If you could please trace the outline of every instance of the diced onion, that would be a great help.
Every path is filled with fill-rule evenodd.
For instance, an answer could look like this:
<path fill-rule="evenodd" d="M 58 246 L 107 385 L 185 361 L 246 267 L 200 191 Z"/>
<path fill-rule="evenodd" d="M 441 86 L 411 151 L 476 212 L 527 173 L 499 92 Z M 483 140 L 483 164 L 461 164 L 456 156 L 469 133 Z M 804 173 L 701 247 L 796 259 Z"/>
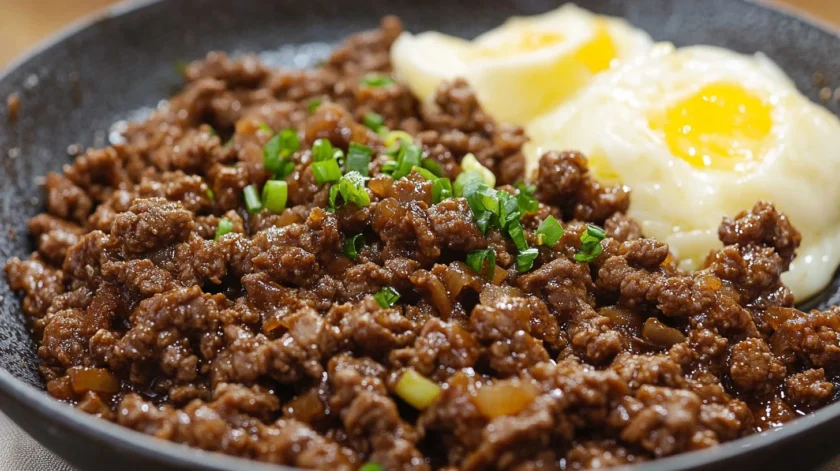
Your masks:
<path fill-rule="evenodd" d="M 516 379 L 499 381 L 493 384 L 480 388 L 472 399 L 479 412 L 486 417 L 492 419 L 501 416 L 517 414 L 529 406 L 539 394 L 539 390 L 533 383 Z"/>
<path fill-rule="evenodd" d="M 412 369 L 408 369 L 402 374 L 395 387 L 396 394 L 405 401 L 417 409 L 426 409 L 439 395 L 442 389 L 437 384 L 426 378 Z"/>
<path fill-rule="evenodd" d="M 120 380 L 107 370 L 99 368 L 70 368 L 68 371 L 71 387 L 75 393 L 80 394 L 89 391 L 98 393 L 113 394 L 120 391 Z"/>

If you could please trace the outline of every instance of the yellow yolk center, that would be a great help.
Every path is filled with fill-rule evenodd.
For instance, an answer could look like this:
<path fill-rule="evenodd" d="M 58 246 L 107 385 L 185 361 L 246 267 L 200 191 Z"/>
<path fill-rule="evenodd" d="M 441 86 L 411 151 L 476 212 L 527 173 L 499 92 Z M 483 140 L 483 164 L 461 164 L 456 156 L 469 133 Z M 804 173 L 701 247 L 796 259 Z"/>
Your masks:
<path fill-rule="evenodd" d="M 651 127 L 664 134 L 665 140 L 672 154 L 684 160 L 696 168 L 707 169 L 744 171 L 758 163 L 762 156 L 762 142 L 770 134 L 772 127 L 772 106 L 739 85 L 726 83 L 714 83 L 704 87 L 696 93 L 670 107 L 663 116 L 650 121 Z"/>
<path fill-rule="evenodd" d="M 609 68 L 613 60 L 619 55 L 615 44 L 607 29 L 605 21 L 599 20 L 596 25 L 596 30 L 593 38 L 582 47 L 576 55 L 577 60 L 587 66 L 592 73 L 598 73 Z"/>

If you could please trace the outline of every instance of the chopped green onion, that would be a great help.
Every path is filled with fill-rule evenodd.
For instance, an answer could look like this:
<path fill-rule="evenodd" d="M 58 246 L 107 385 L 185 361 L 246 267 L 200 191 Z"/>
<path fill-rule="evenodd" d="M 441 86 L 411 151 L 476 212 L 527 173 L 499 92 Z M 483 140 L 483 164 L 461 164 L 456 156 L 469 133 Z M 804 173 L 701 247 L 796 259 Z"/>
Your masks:
<path fill-rule="evenodd" d="M 350 237 L 346 240 L 343 246 L 343 253 L 351 259 L 355 261 L 358 257 L 358 254 L 364 246 L 366 241 L 365 240 L 364 235 L 360 233 Z"/>
<path fill-rule="evenodd" d="M 313 143 L 312 148 L 312 158 L 313 162 L 327 161 L 333 159 L 334 150 L 329 140 L 320 138 Z"/>
<path fill-rule="evenodd" d="M 554 246 L 563 235 L 564 231 L 562 227 L 556 219 L 552 216 L 548 216 L 545 220 L 542 221 L 538 228 L 536 233 L 537 237 L 538 245 L 545 245 L 550 247 Z"/>
<path fill-rule="evenodd" d="M 536 186 L 532 184 L 528 185 L 521 181 L 518 182 L 513 185 L 518 189 L 520 193 L 526 194 L 533 197 L 536 192 Z"/>
<path fill-rule="evenodd" d="M 419 147 L 412 144 L 407 144 L 401 147 L 397 160 L 397 167 L 391 176 L 396 180 L 404 177 L 411 173 L 411 170 L 415 167 L 420 166 L 421 160 L 421 150 Z"/>
<path fill-rule="evenodd" d="M 233 231 L 233 223 L 227 218 L 222 217 L 219 221 L 216 232 L 214 237 L 214 241 L 218 241 L 221 237 Z"/>
<path fill-rule="evenodd" d="M 385 146 L 390 149 L 396 145 L 398 146 L 402 143 L 406 143 L 410 144 L 413 143 L 413 136 L 405 131 L 399 130 L 390 131 L 385 135 L 384 142 Z M 399 146 L 397 148 L 393 150 L 399 150 Z"/>
<path fill-rule="evenodd" d="M 519 273 L 524 273 L 530 271 L 533 266 L 535 260 L 539 254 L 538 249 L 534 248 L 530 248 L 522 251 L 517 255 L 516 263 L 517 261 L 517 269 Z"/>
<path fill-rule="evenodd" d="M 406 402 L 415 408 L 421 410 L 426 408 L 433 403 L 441 393 L 441 387 L 437 384 L 426 378 L 412 369 L 407 369 L 400 377 L 395 386 L 395 393 Z"/>
<path fill-rule="evenodd" d="M 438 177 L 428 170 L 424 168 L 420 167 L 414 167 L 413 170 L 416 171 L 421 175 L 427 180 L 429 181 L 433 181 L 437 179 Z"/>
<path fill-rule="evenodd" d="M 288 191 L 288 186 L 286 181 L 280 180 L 268 180 L 263 188 L 262 199 L 264 207 L 273 213 L 278 214 L 283 212 L 286 207 Z"/>
<path fill-rule="evenodd" d="M 307 106 L 308 111 L 311 115 L 312 114 L 319 108 L 322 103 L 322 99 L 312 99 L 314 100 L 310 100 Z"/>
<path fill-rule="evenodd" d="M 215 199 L 215 194 L 211 188 L 209 188 L 206 190 L 206 194 L 208 198 L 212 200 Z"/>
<path fill-rule="evenodd" d="M 359 471 L 386 471 L 386 469 L 381 465 L 375 462 L 367 462 L 361 466 L 358 470 Z"/>
<path fill-rule="evenodd" d="M 501 210 L 499 216 L 500 222 L 503 227 L 507 227 L 511 222 L 516 221 L 518 222 L 522 214 L 519 207 L 517 199 L 505 191 L 498 191 L 500 202 L 500 208 Z"/>
<path fill-rule="evenodd" d="M 539 206 L 539 202 L 532 196 L 525 193 L 519 193 L 516 197 L 517 203 L 521 214 L 529 214 L 534 213 L 538 210 Z"/>
<path fill-rule="evenodd" d="M 361 78 L 360 83 L 365 86 L 370 87 L 376 88 L 381 87 L 388 86 L 396 83 L 396 81 L 389 76 L 384 74 L 374 73 L 370 73 L 365 75 Z"/>
<path fill-rule="evenodd" d="M 394 161 L 388 161 L 384 163 L 383 163 L 380 168 L 380 172 L 384 174 L 393 174 L 397 167 L 397 163 Z"/>
<path fill-rule="evenodd" d="M 478 183 L 485 184 L 483 178 L 479 173 L 471 172 L 463 172 L 457 176 L 455 180 L 454 185 L 455 196 L 464 196 L 464 189 L 468 186 L 473 183 Z"/>
<path fill-rule="evenodd" d="M 256 213 L 262 210 L 262 204 L 256 186 L 252 184 L 247 186 L 243 190 L 243 192 L 246 208 L 249 213 Z"/>
<path fill-rule="evenodd" d="M 479 215 L 476 219 L 476 224 L 482 233 L 486 235 L 489 229 L 494 223 L 494 214 L 488 211 L 486 211 Z"/>
<path fill-rule="evenodd" d="M 514 242 L 516 246 L 518 251 L 521 253 L 525 252 L 529 247 L 526 239 L 524 233 L 522 226 L 518 220 L 513 220 L 507 227 L 508 233 Z"/>
<path fill-rule="evenodd" d="M 312 165 L 312 169 L 315 177 L 316 183 L 321 184 L 337 181 L 341 178 L 342 174 L 337 159 L 330 159 L 330 160 L 314 162 Z"/>
<path fill-rule="evenodd" d="M 264 165 L 265 169 L 273 173 L 276 178 L 284 178 L 294 170 L 294 163 L 288 160 L 288 157 L 298 150 L 300 146 L 300 142 L 295 130 L 291 129 L 285 129 L 271 138 L 266 144 L 263 149 Z"/>
<path fill-rule="evenodd" d="M 340 194 L 343 200 L 343 204 L 352 203 L 359 207 L 364 207 L 370 205 L 370 197 L 365 188 L 365 178 L 359 172 L 351 171 L 340 178 L 340 180 L 330 188 L 329 199 L 330 208 L 334 208 L 338 207 L 337 198 Z"/>
<path fill-rule="evenodd" d="M 477 250 L 469 253 L 466 258 L 466 264 L 479 274 L 485 274 L 488 279 L 492 279 L 495 273 L 496 263 L 495 253 L 493 249 L 487 248 L 489 249 Z"/>
<path fill-rule="evenodd" d="M 440 165 L 436 160 L 429 158 L 424 158 L 421 162 L 422 167 L 428 170 L 432 173 L 437 177 L 443 177 L 444 175 L 443 171 Z"/>
<path fill-rule="evenodd" d="M 475 156 L 471 152 L 463 157 L 460 165 L 464 172 L 474 172 L 479 173 L 481 177 L 490 188 L 494 188 L 496 183 L 496 178 L 492 171 L 479 163 Z"/>
<path fill-rule="evenodd" d="M 581 235 L 580 239 L 583 244 L 580 250 L 575 255 L 575 260 L 579 262 L 589 263 L 597 258 L 602 253 L 603 249 L 600 243 L 605 237 L 605 231 L 599 227 L 592 225 L 587 225 L 586 231 Z"/>
<path fill-rule="evenodd" d="M 372 153 L 372 149 L 367 146 L 353 142 L 352 141 L 349 145 L 346 162 L 347 171 L 355 171 L 366 177 L 369 176 L 369 165 L 371 161 Z"/>
<path fill-rule="evenodd" d="M 387 309 L 393 307 L 397 303 L 401 296 L 397 290 L 389 286 L 385 286 L 378 291 L 374 296 L 374 298 L 382 309 Z"/>
<path fill-rule="evenodd" d="M 375 132 L 379 133 L 385 125 L 384 124 L 384 118 L 379 114 L 375 112 L 369 112 L 364 115 L 363 120 L 363 124 L 370 129 Z"/>
<path fill-rule="evenodd" d="M 261 122 L 258 126 L 259 129 L 266 133 L 270 135 L 274 135 L 274 133 L 273 129 L 264 122 Z"/>
<path fill-rule="evenodd" d="M 440 202 L 449 198 L 453 197 L 452 182 L 447 178 L 438 178 L 433 181 L 432 192 L 432 199 L 434 204 L 440 203 Z"/>

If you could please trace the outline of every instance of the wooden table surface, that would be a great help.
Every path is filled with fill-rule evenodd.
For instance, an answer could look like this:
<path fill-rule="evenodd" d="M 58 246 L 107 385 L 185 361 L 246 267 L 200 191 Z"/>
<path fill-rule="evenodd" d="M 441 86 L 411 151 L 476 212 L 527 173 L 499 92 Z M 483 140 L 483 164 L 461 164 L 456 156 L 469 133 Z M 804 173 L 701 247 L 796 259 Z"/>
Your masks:
<path fill-rule="evenodd" d="M 35 44 L 46 35 L 79 18 L 105 6 L 117 2 L 114 0 L 0 0 L 0 68 L 20 53 Z M 771 0 L 776 2 L 791 4 L 840 27 L 840 0 Z M 576 0 L 579 4 L 585 6 L 587 0 Z"/>

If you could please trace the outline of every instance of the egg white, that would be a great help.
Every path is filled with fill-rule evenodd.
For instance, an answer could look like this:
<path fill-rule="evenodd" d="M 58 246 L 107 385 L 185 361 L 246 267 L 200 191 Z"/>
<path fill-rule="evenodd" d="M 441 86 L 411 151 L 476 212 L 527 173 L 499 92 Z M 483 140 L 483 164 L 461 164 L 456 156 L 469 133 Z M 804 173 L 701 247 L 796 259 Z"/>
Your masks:
<path fill-rule="evenodd" d="M 782 277 L 799 301 L 818 293 L 831 279 L 840 262 L 840 170 L 840 121 L 831 113 L 808 100 L 773 62 L 761 54 L 746 56 L 724 49 L 702 46 L 675 49 L 669 45 L 658 45 L 647 55 L 598 76 L 589 87 L 567 103 L 531 122 L 526 128 L 532 140 L 525 149 L 532 170 L 543 152 L 554 149 L 577 149 L 591 156 L 594 176 L 620 182 L 633 188 L 629 215 L 641 222 L 645 234 L 667 242 L 686 269 L 696 269 L 710 251 L 721 246 L 716 233 L 723 216 L 733 216 L 760 200 L 771 200 L 803 234 L 802 244 L 789 271 Z M 649 118 L 707 85 L 722 82 L 737 83 L 772 106 L 772 130 L 764 141 L 761 160 L 744 172 L 697 168 L 672 154 L 662 135 L 649 126 Z"/>
<path fill-rule="evenodd" d="M 532 17 L 513 17 L 497 28 L 469 41 L 435 32 L 427 32 L 416 35 L 404 32 L 392 46 L 391 57 L 396 75 L 422 100 L 430 100 L 441 81 L 458 77 L 466 78 L 476 92 L 483 108 L 498 120 L 516 124 L 523 124 L 537 115 L 549 110 L 587 84 L 593 76 L 592 70 L 582 61 L 578 53 L 595 39 L 601 28 L 605 30 L 617 52 L 614 62 L 645 53 L 652 43 L 648 35 L 621 19 L 597 16 L 570 3 L 550 12 Z M 533 32 L 562 35 L 563 40 L 525 51 L 511 51 L 510 46 Z"/>

